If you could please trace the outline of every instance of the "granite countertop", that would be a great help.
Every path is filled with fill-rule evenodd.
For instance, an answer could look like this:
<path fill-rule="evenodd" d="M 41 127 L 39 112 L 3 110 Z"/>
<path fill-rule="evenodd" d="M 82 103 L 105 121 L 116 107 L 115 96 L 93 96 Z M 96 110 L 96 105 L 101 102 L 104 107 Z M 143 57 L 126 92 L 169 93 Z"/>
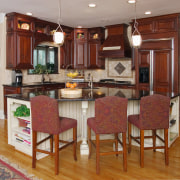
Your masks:
<path fill-rule="evenodd" d="M 62 82 L 55 82 L 51 81 L 53 82 L 43 82 L 45 83 L 39 82 L 26 83 L 20 84 L 13 83 L 9 84 L 4 84 L 3 86 L 18 87 L 23 87 L 21 88 L 28 87 L 38 86 L 47 85 L 54 85 L 58 84 L 56 85 L 60 84 L 64 84 L 63 80 Z"/>
<path fill-rule="evenodd" d="M 178 94 L 180 93 L 171 92 L 173 93 L 166 93 L 150 91 L 142 91 L 134 89 L 130 89 L 112 88 L 102 87 L 98 87 L 93 89 L 86 88 L 82 88 L 82 97 L 78 98 L 63 98 L 61 95 L 61 90 L 59 89 L 47 91 L 39 91 L 24 93 L 22 91 L 22 94 L 14 94 L 6 95 L 6 97 L 11 98 L 13 98 L 21 100 L 29 101 L 31 97 L 37 96 L 40 95 L 46 95 L 52 98 L 54 98 L 58 100 L 59 101 L 93 101 L 98 98 L 108 96 L 115 96 L 127 98 L 129 100 L 140 100 L 141 97 L 154 94 L 160 94 L 173 98 L 180 95 Z"/>

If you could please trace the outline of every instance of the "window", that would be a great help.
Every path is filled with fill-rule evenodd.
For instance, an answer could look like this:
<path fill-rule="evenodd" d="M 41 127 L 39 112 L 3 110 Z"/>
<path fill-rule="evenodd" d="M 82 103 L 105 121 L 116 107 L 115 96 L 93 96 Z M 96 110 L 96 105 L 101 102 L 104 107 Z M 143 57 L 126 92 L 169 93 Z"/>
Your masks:
<path fill-rule="evenodd" d="M 28 73 L 31 74 L 40 74 L 45 73 L 54 74 L 58 73 L 58 47 L 40 46 L 38 46 L 34 49 L 33 54 L 33 63 L 34 69 L 30 69 Z"/>

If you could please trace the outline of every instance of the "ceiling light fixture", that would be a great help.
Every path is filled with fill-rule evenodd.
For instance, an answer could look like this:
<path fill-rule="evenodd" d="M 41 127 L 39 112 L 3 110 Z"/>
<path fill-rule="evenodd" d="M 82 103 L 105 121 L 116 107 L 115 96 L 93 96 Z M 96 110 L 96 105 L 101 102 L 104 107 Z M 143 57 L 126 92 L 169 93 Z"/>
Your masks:
<path fill-rule="evenodd" d="M 59 15 L 58 22 L 58 26 L 54 33 L 53 38 L 54 42 L 59 45 L 63 45 L 64 41 L 64 34 L 60 24 L 61 18 L 61 0 L 59 0 Z M 57 31 L 59 28 L 61 31 L 62 32 Z"/>
<path fill-rule="evenodd" d="M 147 15 L 151 14 L 151 11 L 146 11 L 145 14 Z"/>
<path fill-rule="evenodd" d="M 77 25 L 77 28 L 81 28 L 83 27 L 79 25 L 78 27 Z"/>
<path fill-rule="evenodd" d="M 92 3 L 91 3 L 87 6 L 91 8 L 97 7 L 96 6 L 96 4 Z"/>
<path fill-rule="evenodd" d="M 133 47 L 137 48 L 140 47 L 140 46 L 142 42 L 142 38 L 140 32 L 138 30 L 138 22 L 136 20 L 136 1 L 135 4 L 135 15 L 134 28 L 134 32 L 132 34 L 132 43 Z"/>
<path fill-rule="evenodd" d="M 128 3 L 133 4 L 131 3 L 136 3 L 136 0 L 128 0 Z"/>
<path fill-rule="evenodd" d="M 32 13 L 31 12 L 27 12 L 26 15 L 32 16 Z"/>

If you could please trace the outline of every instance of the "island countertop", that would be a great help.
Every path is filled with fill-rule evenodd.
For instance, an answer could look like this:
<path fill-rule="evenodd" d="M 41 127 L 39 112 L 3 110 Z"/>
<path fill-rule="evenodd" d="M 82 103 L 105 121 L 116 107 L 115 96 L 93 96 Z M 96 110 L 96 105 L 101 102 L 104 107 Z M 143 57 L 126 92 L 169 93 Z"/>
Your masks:
<path fill-rule="evenodd" d="M 159 94 L 167 96 L 171 98 L 175 98 L 175 97 L 179 96 L 179 93 L 174 92 L 168 93 L 170 92 L 161 92 L 147 91 L 132 89 L 127 89 L 113 88 L 101 87 L 97 87 L 92 89 L 86 88 L 82 88 L 82 97 L 78 98 L 63 98 L 61 95 L 61 89 L 52 90 L 48 91 L 36 91 L 27 93 L 23 93 L 23 90 L 21 94 L 12 94 L 6 95 L 6 97 L 11 98 L 13 98 L 21 100 L 30 101 L 30 98 L 40 95 L 46 95 L 52 98 L 54 98 L 58 100 L 59 101 L 93 101 L 98 98 L 108 96 L 114 96 L 127 98 L 129 100 L 140 100 L 141 98 L 141 97 L 154 94 Z"/>

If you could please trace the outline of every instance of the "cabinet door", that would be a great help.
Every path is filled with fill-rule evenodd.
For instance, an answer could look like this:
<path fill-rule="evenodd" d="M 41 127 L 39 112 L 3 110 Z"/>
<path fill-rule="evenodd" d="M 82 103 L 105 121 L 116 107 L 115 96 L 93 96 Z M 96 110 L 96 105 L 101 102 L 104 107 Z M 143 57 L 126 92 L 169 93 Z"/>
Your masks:
<path fill-rule="evenodd" d="M 88 69 L 97 69 L 99 68 L 104 69 L 105 67 L 105 59 L 103 58 L 99 58 L 98 53 L 98 52 L 100 49 L 100 41 L 90 41 L 88 44 Z"/>
<path fill-rule="evenodd" d="M 146 34 L 154 32 L 154 23 L 151 19 L 150 21 L 146 20 L 140 20 L 142 21 L 137 20 L 138 22 L 138 29 L 141 34 Z"/>
<path fill-rule="evenodd" d="M 138 54 L 139 58 L 139 66 L 144 67 L 145 66 L 149 66 L 150 64 L 150 51 L 147 51 L 139 50 Z"/>
<path fill-rule="evenodd" d="M 33 69 L 33 37 L 32 33 L 26 33 L 18 32 L 17 35 L 16 39 L 17 43 L 17 61 L 16 68 L 21 69 Z"/>
<path fill-rule="evenodd" d="M 74 56 L 75 54 L 74 63 L 74 67 L 77 68 L 81 68 L 79 69 L 83 68 L 87 68 L 87 41 L 76 40 L 75 45 L 75 52 Z"/>
<path fill-rule="evenodd" d="M 156 21 L 155 27 L 155 31 L 158 32 L 164 32 L 173 31 L 177 31 L 178 27 L 177 22 L 178 22 L 177 17 L 173 17 L 175 18 L 170 18 L 160 19 Z"/>
<path fill-rule="evenodd" d="M 6 67 L 7 69 L 11 69 L 16 67 L 16 58 L 15 54 L 16 50 L 15 47 L 16 49 L 15 43 L 16 35 L 15 37 L 14 33 L 11 33 L 7 32 L 6 39 Z"/>
<path fill-rule="evenodd" d="M 153 77 L 153 89 L 154 91 L 163 92 L 171 92 L 172 89 L 171 84 L 171 50 L 157 50 L 159 51 L 154 51 L 153 66 L 153 72 L 154 70 Z"/>
<path fill-rule="evenodd" d="M 73 41 L 69 39 L 66 39 L 63 46 L 61 48 L 61 54 L 60 57 L 61 55 L 60 63 L 60 67 L 63 69 L 67 69 L 65 68 L 69 65 L 72 65 L 71 68 L 73 67 L 73 53 L 74 55 L 73 51 L 74 53 L 73 48 Z"/>

